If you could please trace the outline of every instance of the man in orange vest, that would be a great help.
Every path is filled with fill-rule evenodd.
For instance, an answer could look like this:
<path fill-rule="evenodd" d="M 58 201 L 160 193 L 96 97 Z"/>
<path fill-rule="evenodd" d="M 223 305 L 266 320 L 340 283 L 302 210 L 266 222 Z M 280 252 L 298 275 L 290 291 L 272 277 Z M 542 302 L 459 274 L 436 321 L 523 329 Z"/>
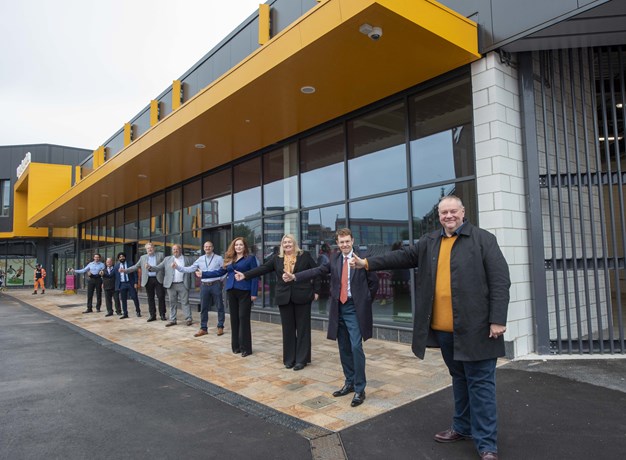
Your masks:
<path fill-rule="evenodd" d="M 33 295 L 36 295 L 38 293 L 38 289 L 40 286 L 42 290 L 42 294 L 45 294 L 45 287 L 44 280 L 46 276 L 46 271 L 40 264 L 36 264 L 34 272 L 34 290 Z"/>

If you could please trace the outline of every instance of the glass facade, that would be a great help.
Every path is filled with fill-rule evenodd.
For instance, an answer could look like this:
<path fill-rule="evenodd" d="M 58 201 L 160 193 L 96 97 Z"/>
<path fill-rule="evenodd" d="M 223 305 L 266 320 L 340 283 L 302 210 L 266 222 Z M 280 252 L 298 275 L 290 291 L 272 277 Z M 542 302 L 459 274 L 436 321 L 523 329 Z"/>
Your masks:
<path fill-rule="evenodd" d="M 442 196 L 456 194 L 464 200 L 467 218 L 476 223 L 477 212 L 472 123 L 472 98 L 469 73 L 422 90 L 418 88 L 324 126 L 220 169 L 208 172 L 193 180 L 81 225 L 81 262 L 90 260 L 96 250 L 103 254 L 123 250 L 136 260 L 143 252 L 144 243 L 151 240 L 159 250 L 169 254 L 173 243 L 182 244 L 184 253 L 193 256 L 200 253 L 203 241 L 214 235 L 227 235 L 226 240 L 243 235 L 260 263 L 275 254 L 285 233 L 295 234 L 303 250 L 309 251 L 318 263 L 324 263 L 338 249 L 333 238 L 337 229 L 349 226 L 355 237 L 355 247 L 360 253 L 373 255 L 415 244 L 423 233 L 439 228 L 436 206 Z M 375 324 L 409 328 L 412 320 L 413 290 L 413 270 L 390 270 L 377 273 L 380 285 L 373 307 Z M 260 282 L 257 308 L 277 309 L 274 300 L 275 275 L 269 275 Z M 324 319 L 328 311 L 329 282 L 323 279 L 321 297 L 313 305 L 313 315 Z"/>

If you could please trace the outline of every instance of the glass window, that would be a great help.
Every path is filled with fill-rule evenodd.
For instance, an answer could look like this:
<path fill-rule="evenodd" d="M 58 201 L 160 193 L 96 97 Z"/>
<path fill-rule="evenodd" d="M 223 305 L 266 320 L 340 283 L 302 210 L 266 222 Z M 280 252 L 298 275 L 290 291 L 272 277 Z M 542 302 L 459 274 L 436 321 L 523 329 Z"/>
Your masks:
<path fill-rule="evenodd" d="M 138 234 L 137 230 L 138 228 L 137 224 L 138 216 L 138 209 L 137 205 L 132 205 L 125 208 L 124 213 L 125 242 L 136 241 Z"/>
<path fill-rule="evenodd" d="M 263 157 L 263 176 L 264 184 L 263 188 L 264 210 L 265 214 L 280 213 L 296 209 L 298 205 L 297 180 L 297 148 L 295 143 L 283 147 L 277 150 L 267 153 Z"/>
<path fill-rule="evenodd" d="M 306 137 L 300 141 L 300 160 L 302 207 L 308 207 L 345 200 L 345 175 L 344 170 L 345 148 L 345 136 L 342 124 L 322 132 Z"/>
<path fill-rule="evenodd" d="M 301 211 L 301 230 L 302 240 L 300 243 L 301 248 L 311 254 L 318 265 L 328 263 L 331 254 L 337 251 L 335 240 L 335 234 L 338 229 L 346 227 L 347 223 L 346 218 L 345 205 L 338 205 Z M 312 313 L 327 316 L 330 298 L 330 276 L 326 275 L 321 281 L 319 297 L 317 301 L 313 301 L 312 306 Z"/>
<path fill-rule="evenodd" d="M 233 239 L 237 237 L 244 237 L 246 240 L 252 253 L 256 256 L 259 261 L 263 259 L 262 248 L 262 234 L 261 219 L 254 219 L 256 220 L 244 221 L 233 226 Z"/>
<path fill-rule="evenodd" d="M 231 169 L 227 169 L 210 175 L 203 178 L 203 212 L 204 226 L 212 226 L 227 223 L 232 221 L 232 188 Z"/>
<path fill-rule="evenodd" d="M 138 229 L 139 235 L 138 236 L 141 244 L 145 244 L 149 240 L 150 236 L 150 226 L 151 218 L 150 203 L 150 199 L 142 201 L 138 205 L 138 215 L 139 223 L 138 221 L 139 231 Z"/>
<path fill-rule="evenodd" d="M 465 209 L 465 215 L 466 219 L 477 225 L 477 207 L 476 188 L 475 181 L 467 181 L 465 182 L 448 184 L 446 185 L 419 190 L 412 192 L 412 203 L 413 237 L 415 243 L 423 235 L 427 233 L 441 228 L 439 221 L 437 209 L 438 203 L 442 196 L 454 195 L 458 196 L 463 202 Z"/>
<path fill-rule="evenodd" d="M 416 95 L 410 102 L 410 124 L 411 179 L 414 186 L 450 180 L 475 175 L 474 160 L 472 118 L 472 96 L 469 78 L 464 77 L 450 82 L 427 92 Z"/>
<path fill-rule="evenodd" d="M 282 237 L 286 234 L 294 234 L 298 240 L 298 213 L 292 213 L 285 215 L 268 217 L 264 219 L 264 233 L 263 262 L 273 257 L 279 253 Z M 275 298 L 275 289 L 277 281 L 277 275 L 273 272 L 263 276 L 262 289 L 264 302 L 263 303 L 264 307 L 276 307 Z"/>
<path fill-rule="evenodd" d="M 115 214 L 113 212 L 106 214 L 106 241 L 109 243 L 114 243 L 115 241 Z"/>
<path fill-rule="evenodd" d="M 11 182 L 8 178 L 4 180 L 0 180 L 0 216 L 7 216 L 9 215 L 11 191 Z"/>
<path fill-rule="evenodd" d="M 187 230 L 198 229 L 202 227 L 202 218 L 201 203 L 202 199 L 201 186 L 202 184 L 200 180 L 185 185 L 183 189 L 183 210 L 182 214 L 183 222 L 183 230 Z"/>
<path fill-rule="evenodd" d="M 406 111 L 404 102 L 399 102 L 373 112 L 348 122 L 347 132 L 348 136 L 348 160 L 349 194 L 351 198 L 369 195 L 406 188 L 407 183 L 406 164 Z"/>
<path fill-rule="evenodd" d="M 172 247 L 175 243 L 176 244 L 182 245 L 182 238 L 181 234 L 176 234 L 172 235 L 168 235 L 166 238 L 166 241 L 164 253 L 167 256 L 172 254 Z"/>
<path fill-rule="evenodd" d="M 261 169 L 260 158 L 255 158 L 244 163 L 234 166 L 234 220 L 240 220 L 252 217 L 260 216 L 261 210 L 261 177 L 260 173 Z"/>
<path fill-rule="evenodd" d="M 124 241 L 124 209 L 118 209 L 115 213 L 115 241 Z"/>
<path fill-rule="evenodd" d="M 161 194 L 152 198 L 151 203 L 152 216 L 151 219 L 151 235 L 152 237 L 164 235 L 165 231 L 165 194 Z"/>
<path fill-rule="evenodd" d="M 355 240 L 355 247 L 363 254 L 377 255 L 407 245 L 409 238 L 408 215 L 408 201 L 406 193 L 361 201 L 350 204 L 350 224 Z M 411 286 L 411 270 L 384 270 L 375 272 L 380 284 L 373 305 L 374 322 L 405 322 L 410 323 L 412 319 Z"/>
<path fill-rule="evenodd" d="M 167 234 L 173 234 L 181 232 L 181 219 L 182 215 L 181 211 L 182 203 L 182 188 L 178 187 L 170 191 L 166 192 L 166 222 Z"/>
<path fill-rule="evenodd" d="M 191 232 L 186 232 L 182 234 L 183 254 L 189 256 L 196 258 L 203 254 L 201 236 L 202 236 L 200 231 L 195 231 Z"/>

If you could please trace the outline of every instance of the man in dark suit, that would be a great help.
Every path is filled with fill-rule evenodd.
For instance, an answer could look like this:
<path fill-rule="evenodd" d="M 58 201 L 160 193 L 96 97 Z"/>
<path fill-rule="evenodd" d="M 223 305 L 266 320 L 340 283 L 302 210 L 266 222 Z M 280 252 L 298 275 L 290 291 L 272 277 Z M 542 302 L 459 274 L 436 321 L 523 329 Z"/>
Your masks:
<path fill-rule="evenodd" d="M 105 269 L 101 271 L 101 274 L 103 282 L 103 286 L 105 297 L 105 303 L 107 311 L 106 317 L 113 316 L 113 301 L 115 305 L 115 312 L 119 315 L 121 315 L 119 293 L 116 289 L 116 279 L 117 277 L 113 259 L 109 257 L 106 260 L 105 265 Z"/>
<path fill-rule="evenodd" d="M 372 337 L 373 331 L 373 322 L 372 305 L 378 286 L 377 275 L 366 271 L 350 269 L 349 261 L 354 255 L 353 249 L 354 239 L 349 228 L 337 230 L 336 242 L 342 252 L 330 256 L 328 264 L 294 274 L 285 272 L 282 279 L 286 282 L 297 280 L 301 282 L 330 273 L 330 286 L 331 296 L 328 331 L 327 335 L 328 339 L 337 340 L 341 362 L 345 378 L 344 386 L 332 394 L 336 397 L 343 396 L 355 392 L 350 406 L 355 407 L 363 403 L 366 397 L 365 390 L 366 383 L 365 366 L 365 356 L 362 342 Z"/>
<path fill-rule="evenodd" d="M 127 269 L 126 273 L 131 273 L 141 269 L 141 286 L 146 288 L 147 298 L 148 296 L 149 315 L 148 322 L 156 321 L 156 311 L 155 294 L 158 299 L 158 308 L 161 321 L 166 321 L 165 289 L 163 285 L 164 276 L 163 271 L 151 272 L 148 270 L 149 266 L 155 266 L 159 264 L 163 261 L 164 256 L 162 252 L 155 252 L 155 246 L 151 243 L 145 243 L 146 254 L 142 255 L 137 263 Z"/>
<path fill-rule="evenodd" d="M 127 301 L 129 297 L 133 300 L 135 307 L 137 317 L 141 317 L 141 312 L 136 289 L 137 285 L 137 273 L 128 271 L 128 266 L 133 264 L 126 262 L 126 257 L 125 253 L 121 252 L 118 255 L 118 262 L 115 267 L 116 276 L 115 280 L 116 290 L 119 292 L 123 315 L 119 318 L 124 319 L 128 318 Z"/>

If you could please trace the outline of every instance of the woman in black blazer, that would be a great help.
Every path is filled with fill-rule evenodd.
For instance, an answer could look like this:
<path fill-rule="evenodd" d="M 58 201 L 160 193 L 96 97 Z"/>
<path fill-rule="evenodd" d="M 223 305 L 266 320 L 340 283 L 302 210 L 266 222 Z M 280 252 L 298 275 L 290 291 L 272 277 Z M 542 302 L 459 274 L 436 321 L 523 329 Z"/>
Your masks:
<path fill-rule="evenodd" d="M 311 302 L 318 297 L 320 286 L 319 280 L 316 278 L 313 283 L 309 281 L 300 283 L 285 283 L 282 279 L 283 272 L 294 273 L 316 267 L 316 263 L 310 254 L 300 249 L 294 236 L 288 233 L 282 237 L 279 255 L 270 258 L 261 266 L 245 272 L 235 274 L 239 279 L 254 278 L 274 271 L 277 275 L 275 299 L 280 311 L 283 339 L 283 362 L 286 368 L 292 368 L 296 371 L 303 369 L 310 362 L 311 352 Z"/>

